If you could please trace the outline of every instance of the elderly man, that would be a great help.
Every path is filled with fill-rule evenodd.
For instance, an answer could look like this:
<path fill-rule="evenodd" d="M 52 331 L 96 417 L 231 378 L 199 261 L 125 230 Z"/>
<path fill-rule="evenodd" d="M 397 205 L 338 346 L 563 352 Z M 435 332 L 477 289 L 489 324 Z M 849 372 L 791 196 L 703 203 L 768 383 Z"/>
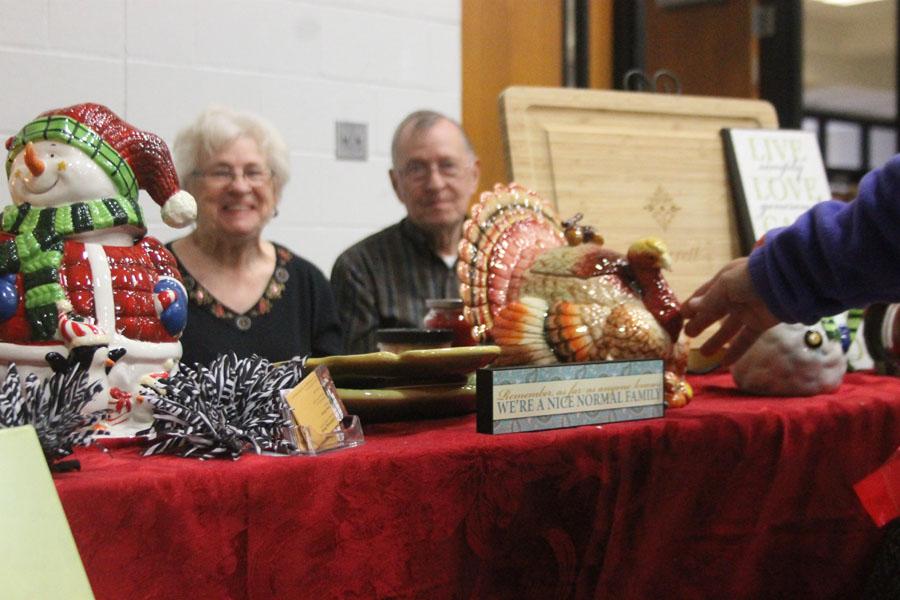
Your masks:
<path fill-rule="evenodd" d="M 426 298 L 459 297 L 459 286 L 455 273 L 457 250 L 469 201 L 477 188 L 479 176 L 479 162 L 465 133 L 457 122 L 434 111 L 418 111 L 407 116 L 396 129 L 391 146 L 393 167 L 389 172 L 391 183 L 399 200 L 406 208 L 407 216 L 399 222 L 368 237 L 349 248 L 337 260 L 331 273 L 331 282 L 345 331 L 345 347 L 348 353 L 364 353 L 376 350 L 375 333 L 380 328 L 419 327 L 426 311 Z"/>

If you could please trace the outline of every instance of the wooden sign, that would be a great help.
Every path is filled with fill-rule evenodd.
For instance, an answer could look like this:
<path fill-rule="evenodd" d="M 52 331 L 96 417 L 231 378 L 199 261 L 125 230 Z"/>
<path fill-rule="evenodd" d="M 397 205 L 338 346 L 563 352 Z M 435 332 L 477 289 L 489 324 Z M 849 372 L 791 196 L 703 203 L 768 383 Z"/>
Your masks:
<path fill-rule="evenodd" d="M 510 87 L 500 97 L 501 123 L 505 140 L 510 181 L 516 181 L 553 202 L 564 220 L 578 213 L 605 238 L 607 246 L 624 254 L 632 242 L 653 235 L 666 243 L 672 257 L 673 269 L 665 275 L 679 299 L 684 299 L 742 252 L 720 133 L 723 128 L 777 128 L 777 115 L 769 102 L 756 100 L 565 88 Z M 692 349 L 688 368 L 694 371 L 706 370 L 709 360 Z M 697 347 L 716 330 L 710 327 L 693 345 Z"/>
<path fill-rule="evenodd" d="M 510 178 L 554 202 L 562 219 L 583 212 L 583 223 L 591 225 L 606 239 L 606 246 L 624 253 L 633 241 L 653 235 L 665 241 L 673 258 L 673 271 L 665 274 L 679 298 L 685 298 L 741 252 L 720 132 L 722 128 L 776 128 L 778 119 L 772 106 L 765 101 L 597 90 L 553 88 L 513 87 L 504 90 L 500 102 Z"/>
<path fill-rule="evenodd" d="M 553 365 L 480 369 L 476 372 L 477 388 L 477 432 L 493 434 L 530 431 L 660 417 L 664 413 L 663 361 L 659 359 L 557 364 Z"/>

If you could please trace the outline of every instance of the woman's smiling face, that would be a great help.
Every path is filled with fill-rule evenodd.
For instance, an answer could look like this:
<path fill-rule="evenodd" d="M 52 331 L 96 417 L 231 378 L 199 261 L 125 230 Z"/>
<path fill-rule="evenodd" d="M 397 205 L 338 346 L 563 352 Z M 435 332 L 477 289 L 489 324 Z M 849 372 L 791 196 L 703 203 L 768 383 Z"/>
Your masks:
<path fill-rule="evenodd" d="M 94 161 L 78 148 L 58 141 L 43 140 L 30 143 L 15 156 L 9 174 L 9 187 L 12 198 L 16 205 L 28 203 L 34 206 L 57 206 L 75 202 L 116 196 L 118 192 L 112 180 Z"/>
<path fill-rule="evenodd" d="M 196 175 L 198 181 L 195 187 L 198 206 L 197 229 L 211 233 L 232 237 L 259 238 L 263 228 L 273 216 L 277 200 L 267 158 L 260 150 L 256 141 L 249 137 L 241 136 L 226 146 L 204 163 Z"/>

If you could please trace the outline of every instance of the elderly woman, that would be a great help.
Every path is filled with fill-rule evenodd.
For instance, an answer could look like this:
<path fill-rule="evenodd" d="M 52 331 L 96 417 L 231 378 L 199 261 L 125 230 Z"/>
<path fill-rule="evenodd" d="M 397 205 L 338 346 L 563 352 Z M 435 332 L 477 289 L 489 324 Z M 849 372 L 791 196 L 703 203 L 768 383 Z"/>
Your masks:
<path fill-rule="evenodd" d="M 329 282 L 314 265 L 277 244 L 261 239 L 262 229 L 275 216 L 283 187 L 289 179 L 289 152 L 282 138 L 272 126 L 257 116 L 221 108 L 209 108 L 177 136 L 173 149 L 182 187 L 195 195 L 198 207 L 196 227 L 190 234 L 167 245 L 178 261 L 190 299 L 188 325 L 182 337 L 183 362 L 208 364 L 220 354 L 231 351 L 243 357 L 255 354 L 276 362 L 300 355 L 325 355 L 341 353 L 341 330 Z"/>

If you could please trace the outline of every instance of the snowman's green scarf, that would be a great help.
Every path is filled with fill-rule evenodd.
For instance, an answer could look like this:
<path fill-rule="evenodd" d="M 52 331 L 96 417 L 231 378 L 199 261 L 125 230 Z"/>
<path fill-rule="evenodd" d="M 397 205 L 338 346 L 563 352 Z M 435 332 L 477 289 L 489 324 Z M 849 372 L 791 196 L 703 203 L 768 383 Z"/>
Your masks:
<path fill-rule="evenodd" d="M 25 292 L 25 309 L 32 331 L 32 339 L 38 341 L 55 339 L 57 331 L 59 303 L 68 303 L 68 296 L 58 280 L 63 256 L 63 242 L 66 236 L 127 225 L 145 229 L 140 207 L 137 202 L 138 190 L 137 179 L 127 162 L 97 134 L 77 121 L 65 116 L 52 115 L 40 118 L 25 126 L 13 140 L 6 166 L 9 175 L 13 160 L 28 141 L 55 140 L 79 147 L 105 171 L 117 188 L 119 195 L 109 198 L 87 200 L 54 207 L 34 207 L 27 203 L 3 208 L 1 226 L 2 231 L 15 235 L 15 239 L 0 243 L 0 274 L 22 273 Z"/>

